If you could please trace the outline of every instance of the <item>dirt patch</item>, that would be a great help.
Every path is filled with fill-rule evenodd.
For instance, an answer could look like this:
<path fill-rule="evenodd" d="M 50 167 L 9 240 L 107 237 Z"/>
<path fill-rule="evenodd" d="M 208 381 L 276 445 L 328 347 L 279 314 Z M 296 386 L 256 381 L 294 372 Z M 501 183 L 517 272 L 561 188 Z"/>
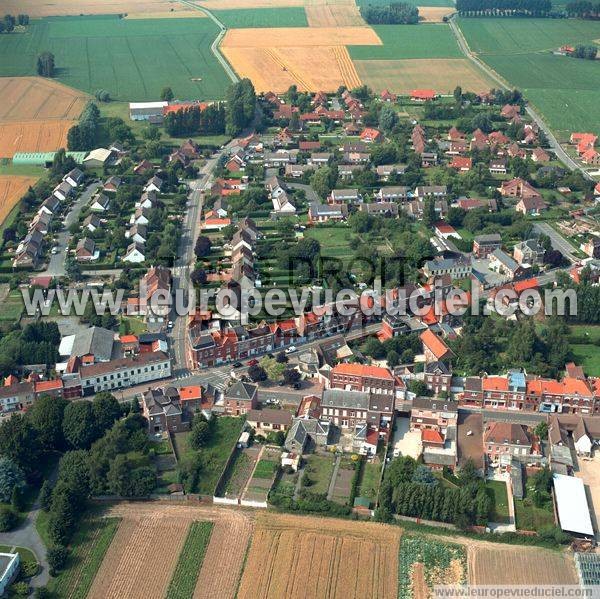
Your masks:
<path fill-rule="evenodd" d="M 442 94 L 451 94 L 457 85 L 461 85 L 464 90 L 479 92 L 489 88 L 494 84 L 467 59 L 406 59 L 402 60 L 358 60 L 354 61 L 358 73 L 363 82 L 371 87 L 377 92 L 387 89 L 397 93 L 405 94 L 414 89 L 423 88 L 432 89 Z"/>
<path fill-rule="evenodd" d="M 444 17 L 448 17 L 455 12 L 455 9 L 448 7 L 434 7 L 422 6 L 418 7 L 419 13 L 419 18 L 421 22 L 443 22 Z"/>
<path fill-rule="evenodd" d="M 305 46 L 300 47 L 290 47 L 222 48 L 223 52 L 238 74 L 242 77 L 250 78 L 258 92 L 274 91 L 283 92 L 295 83 L 301 91 L 318 91 L 333 92 L 341 85 L 351 88 L 361 85 L 361 80 L 356 71 L 346 48 L 342 46 L 320 46 L 313 48 L 309 55 Z"/>
<path fill-rule="evenodd" d="M 418 562 L 412 565 L 411 580 L 413 596 L 414 599 L 427 599 L 429 592 L 425 581 L 424 570 L 424 563 Z"/>
<path fill-rule="evenodd" d="M 92 0 L 60 0 L 56 2 L 33 0 L 3 0 L 2 7 L 3 13 L 12 14 L 25 13 L 32 17 L 36 17 L 90 14 L 122 14 L 132 12 L 142 13 L 146 12 L 168 12 L 172 11 L 181 12 L 190 11 L 188 7 L 174 0 L 106 0 L 99 2 Z"/>
<path fill-rule="evenodd" d="M 230 48 L 260 48 L 283 47 L 289 46 L 309 48 L 354 45 L 382 45 L 381 41 L 373 29 L 369 27 L 320 27 L 318 28 L 271 28 L 267 30 L 263 29 L 232 29 L 228 31 L 223 40 L 221 47 L 225 49 Z M 312 61 L 311 53 L 305 51 L 307 63 Z"/>
<path fill-rule="evenodd" d="M 398 551 L 400 538 L 400 529 L 371 523 L 347 522 L 329 519 L 268 514 L 262 514 L 258 517 L 254 536 L 238 594 L 239 599 L 248 599 L 258 597 L 317 598 L 324 597 L 365 598 L 388 598 L 397 596 Z"/>
<path fill-rule="evenodd" d="M 26 192 L 28 188 L 36 182 L 38 178 L 23 176 L 10 176 L 0 175 L 0 224 L 4 221 L 13 208 L 20 200 Z M 0 127 L 1 132 L 3 127 Z"/>

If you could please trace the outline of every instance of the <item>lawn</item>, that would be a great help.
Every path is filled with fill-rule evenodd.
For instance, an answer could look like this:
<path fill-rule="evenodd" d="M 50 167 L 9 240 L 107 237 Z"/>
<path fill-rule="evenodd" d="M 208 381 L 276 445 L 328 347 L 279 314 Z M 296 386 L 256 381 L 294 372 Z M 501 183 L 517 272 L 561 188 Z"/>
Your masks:
<path fill-rule="evenodd" d="M 48 588 L 54 597 L 69 597 L 69 599 L 85 599 L 92 584 L 95 576 L 118 528 L 120 522 L 120 518 L 95 518 L 84 520 L 78 528 L 71 543 L 71 549 L 66 569 L 49 581 Z"/>
<path fill-rule="evenodd" d="M 213 522 L 193 522 L 191 525 L 183 547 L 181 552 L 166 595 L 167 599 L 185 599 L 193 596 L 198 577 L 205 553 L 209 543 L 213 527 Z"/>
<path fill-rule="evenodd" d="M 303 7 L 280 7 L 276 8 L 262 8 L 219 10 L 212 11 L 219 20 L 223 22 L 228 29 L 237 28 L 262 28 L 285 27 L 307 27 L 308 23 L 305 11 Z"/>
<path fill-rule="evenodd" d="M 569 348 L 572 354 L 572 357 L 576 364 L 581 365 L 588 376 L 600 376 L 600 326 L 586 325 L 574 325 L 569 328 L 570 333 L 569 338 Z"/>
<path fill-rule="evenodd" d="M 0 311 L 0 321 L 18 322 L 24 310 L 23 297 L 19 289 L 12 290 L 3 302 Z"/>
<path fill-rule="evenodd" d="M 500 523 L 505 523 L 509 521 L 509 516 L 508 501 L 506 485 L 503 481 L 492 481 L 488 480 L 486 483 L 486 488 L 493 501 L 492 515 L 490 517 L 490 521 Z"/>
<path fill-rule="evenodd" d="M 443 58 L 464 58 L 450 29 L 448 24 L 422 24 L 418 25 L 377 25 L 373 27 L 384 46 L 348 46 L 349 54 L 353 60 L 387 60 L 410 59 Z"/>
<path fill-rule="evenodd" d="M 373 502 L 377 499 L 381 469 L 381 465 L 379 464 L 367 462 L 363 466 L 362 475 L 357 494 L 358 497 L 365 497 Z"/>
<path fill-rule="evenodd" d="M 333 471 L 334 461 L 333 456 L 326 456 L 310 455 L 307 459 L 307 463 L 303 477 L 303 486 L 312 493 L 327 494 Z M 304 482 L 308 479 L 313 483 L 306 487 Z"/>
<path fill-rule="evenodd" d="M 348 256 L 352 254 L 349 243 L 352 233 L 349 227 L 342 225 L 317 225 L 305 231 L 305 238 L 310 238 L 315 239 L 321 244 L 321 252 L 323 256 Z"/>
<path fill-rule="evenodd" d="M 514 499 L 515 509 L 516 527 L 521 530 L 536 531 L 546 526 L 550 526 L 554 524 L 554 519 L 552 509 L 542 508 L 538 508 L 526 499 L 522 500 Z"/>
<path fill-rule="evenodd" d="M 218 28 L 211 19 L 121 19 L 116 15 L 88 17 L 58 17 L 32 21 L 26 34 L 0 36 L 0 76 L 34 75 L 36 57 L 42 51 L 51 51 L 55 56 L 58 80 L 75 88 L 91 93 L 99 89 L 108 90 L 112 98 L 124 101 L 158 100 L 163 86 L 171 86 L 177 98 L 209 100 L 222 98 L 230 81 L 209 47 L 217 36 Z"/>
<path fill-rule="evenodd" d="M 274 461 L 266 459 L 261 459 L 258 463 L 254 472 L 253 477 L 259 479 L 265 479 L 269 480 L 273 478 L 275 471 L 278 467 L 278 463 Z"/>
<path fill-rule="evenodd" d="M 600 86 L 600 70 L 596 62 L 555 55 L 551 52 L 566 44 L 592 44 L 600 38 L 600 23 L 573 19 L 466 19 L 459 19 L 460 26 L 471 48 L 475 52 L 511 85 L 521 89 L 563 141 L 566 140 L 571 132 L 580 129 L 593 131 L 600 134 L 600 125 L 597 108 L 597 91 Z"/>

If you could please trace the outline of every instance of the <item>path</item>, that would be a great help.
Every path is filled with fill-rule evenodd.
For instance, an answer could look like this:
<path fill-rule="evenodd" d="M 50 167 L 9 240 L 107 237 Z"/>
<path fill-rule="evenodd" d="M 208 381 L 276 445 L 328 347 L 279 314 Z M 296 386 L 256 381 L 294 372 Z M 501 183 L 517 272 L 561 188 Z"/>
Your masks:
<path fill-rule="evenodd" d="M 237 83 L 239 78 L 233 69 L 232 69 L 227 60 L 221 52 L 219 47 L 221 42 L 227 31 L 225 24 L 218 19 L 211 11 L 186 0 L 178 0 L 183 4 L 195 10 L 198 10 L 206 14 L 219 28 L 219 33 L 217 37 L 211 45 L 211 51 L 220 63 L 233 83 Z"/>
<path fill-rule="evenodd" d="M 589 180 L 594 180 L 585 169 L 574 161 L 564 150 L 549 127 L 532 107 L 528 104 L 526 111 L 532 119 L 536 122 L 538 126 L 545 134 L 548 140 L 549 145 L 553 150 L 559 159 L 571 170 L 579 170 L 585 178 Z M 456 22 L 456 15 L 453 15 L 448 21 L 451 29 L 463 54 L 490 78 L 500 85 L 502 89 L 507 90 L 511 89 L 507 84 L 495 71 L 473 54 L 462 32 Z"/>
<path fill-rule="evenodd" d="M 335 461 L 333 470 L 329 485 L 327 496 L 327 500 L 331 501 L 335 490 L 335 485 L 339 468 L 341 461 L 341 455 L 337 455 Z"/>

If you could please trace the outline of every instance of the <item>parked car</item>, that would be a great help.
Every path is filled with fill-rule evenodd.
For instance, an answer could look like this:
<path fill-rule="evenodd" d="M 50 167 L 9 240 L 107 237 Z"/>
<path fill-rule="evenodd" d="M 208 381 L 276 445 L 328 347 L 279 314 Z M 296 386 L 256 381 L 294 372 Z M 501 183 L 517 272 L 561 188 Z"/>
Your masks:
<path fill-rule="evenodd" d="M 248 367 L 249 366 L 254 366 L 258 364 L 259 363 L 258 360 L 254 359 L 252 359 L 247 362 Z"/>
<path fill-rule="evenodd" d="M 285 353 L 288 354 L 290 354 L 296 351 L 298 351 L 297 350 L 296 346 L 292 345 L 291 346 L 285 349 Z"/>
<path fill-rule="evenodd" d="M 244 365 L 241 362 L 237 361 L 233 363 L 233 368 L 240 368 Z"/>
<path fill-rule="evenodd" d="M 301 386 L 300 382 L 296 382 L 292 384 L 293 389 L 298 390 L 302 387 Z"/>

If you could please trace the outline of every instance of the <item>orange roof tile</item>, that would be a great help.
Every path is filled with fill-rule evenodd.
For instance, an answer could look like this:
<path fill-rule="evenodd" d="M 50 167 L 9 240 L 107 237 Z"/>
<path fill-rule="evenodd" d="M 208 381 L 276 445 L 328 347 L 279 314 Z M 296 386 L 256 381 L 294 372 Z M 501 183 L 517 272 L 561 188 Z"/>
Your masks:
<path fill-rule="evenodd" d="M 179 389 L 179 396 L 182 401 L 193 400 L 201 399 L 202 395 L 202 386 L 184 386 Z"/>
<path fill-rule="evenodd" d="M 421 333 L 420 338 L 424 346 L 432 352 L 437 359 L 441 359 L 451 353 L 450 349 L 443 340 L 430 330 L 429 329 Z"/>
<path fill-rule="evenodd" d="M 385 368 L 376 366 L 352 363 L 342 363 L 337 365 L 332 369 L 332 373 L 345 375 L 378 378 L 389 380 L 393 380 L 393 377 L 389 370 Z"/>
<path fill-rule="evenodd" d="M 35 383 L 35 389 L 36 393 L 41 393 L 54 390 L 62 389 L 63 383 L 61 379 L 55 379 L 53 380 L 43 381 L 39 381 Z"/>
<path fill-rule="evenodd" d="M 482 389 L 485 391 L 508 391 L 509 387 L 508 377 L 491 376 L 493 377 L 487 377 L 482 380 Z"/>
<path fill-rule="evenodd" d="M 121 344 L 122 343 L 135 343 L 139 342 L 137 336 L 133 335 L 129 334 L 131 335 L 124 335 L 120 337 Z"/>
<path fill-rule="evenodd" d="M 421 429 L 422 437 L 422 441 L 426 442 L 433 443 L 443 444 L 444 440 L 441 434 L 437 430 L 429 429 Z"/>

